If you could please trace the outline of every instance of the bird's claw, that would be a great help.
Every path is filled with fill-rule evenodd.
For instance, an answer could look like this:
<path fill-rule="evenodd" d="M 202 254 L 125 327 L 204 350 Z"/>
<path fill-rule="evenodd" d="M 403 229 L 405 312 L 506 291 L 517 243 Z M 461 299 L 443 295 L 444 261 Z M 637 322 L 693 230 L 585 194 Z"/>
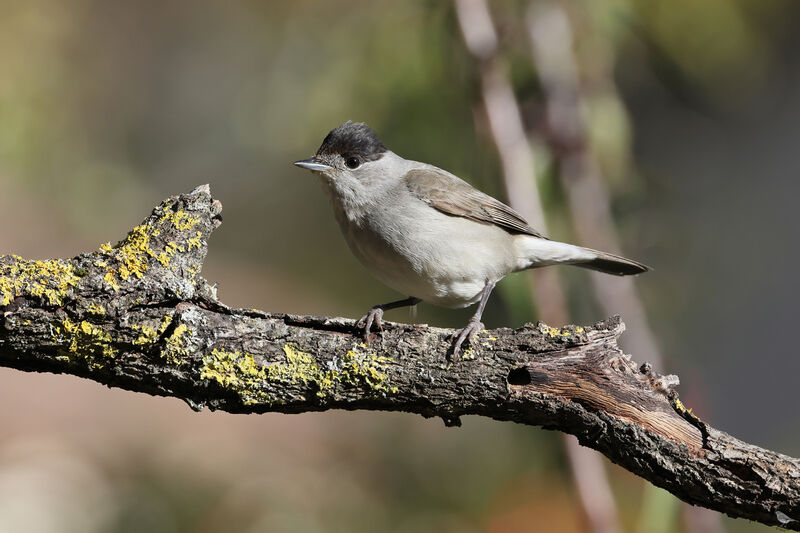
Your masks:
<path fill-rule="evenodd" d="M 363 328 L 364 339 L 366 344 L 370 344 L 370 332 L 374 324 L 377 330 L 381 331 L 383 330 L 382 323 L 382 317 L 384 312 L 382 308 L 377 306 L 370 309 L 368 313 L 359 319 L 356 323 L 357 328 Z"/>
<path fill-rule="evenodd" d="M 457 336 L 453 346 L 453 359 L 457 359 L 461 353 L 461 348 L 464 343 L 471 344 L 474 337 L 485 328 L 484 324 L 477 318 L 472 318 L 467 325 L 457 333 Z"/>

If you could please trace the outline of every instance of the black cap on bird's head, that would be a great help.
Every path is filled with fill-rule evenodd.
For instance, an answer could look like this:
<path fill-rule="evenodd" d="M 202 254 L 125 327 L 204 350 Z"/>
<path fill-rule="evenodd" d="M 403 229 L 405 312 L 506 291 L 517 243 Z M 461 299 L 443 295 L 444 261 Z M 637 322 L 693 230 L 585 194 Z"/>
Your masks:
<path fill-rule="evenodd" d="M 295 165 L 310 170 L 324 173 L 333 169 L 337 164 L 337 160 L 344 163 L 349 169 L 355 169 L 363 163 L 380 159 L 388 150 L 379 139 L 374 131 L 365 123 L 355 123 L 348 121 L 329 132 L 323 141 L 315 156 L 309 159 L 295 162 Z"/>
<path fill-rule="evenodd" d="M 366 161 L 372 161 L 380 158 L 387 150 L 374 131 L 365 123 L 355 123 L 347 121 L 328 133 L 317 152 L 317 155 L 328 155 L 339 154 L 345 156 L 357 156 Z"/>

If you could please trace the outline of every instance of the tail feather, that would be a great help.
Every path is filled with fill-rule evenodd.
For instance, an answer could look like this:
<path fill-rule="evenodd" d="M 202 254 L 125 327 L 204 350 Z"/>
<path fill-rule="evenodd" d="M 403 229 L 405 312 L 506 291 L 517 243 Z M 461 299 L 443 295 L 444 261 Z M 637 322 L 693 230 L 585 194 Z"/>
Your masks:
<path fill-rule="evenodd" d="M 518 236 L 516 242 L 518 255 L 521 259 L 517 269 L 521 270 L 559 264 L 570 264 L 597 271 L 618 276 L 633 275 L 648 271 L 650 268 L 643 264 L 617 255 L 582 247 L 532 236 Z"/>
<path fill-rule="evenodd" d="M 575 265 L 580 267 L 618 276 L 635 275 L 651 270 L 651 268 L 639 262 L 609 253 L 592 250 L 590 250 L 596 254 L 596 258 L 583 262 L 576 262 Z"/>

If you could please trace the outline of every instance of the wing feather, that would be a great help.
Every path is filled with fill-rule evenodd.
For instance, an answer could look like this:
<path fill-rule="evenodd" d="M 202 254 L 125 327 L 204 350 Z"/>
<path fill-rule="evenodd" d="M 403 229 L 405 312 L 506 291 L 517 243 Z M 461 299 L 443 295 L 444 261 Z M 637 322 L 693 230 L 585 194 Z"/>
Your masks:
<path fill-rule="evenodd" d="M 451 174 L 436 168 L 410 170 L 402 179 L 412 194 L 432 207 L 448 215 L 467 218 L 478 222 L 496 225 L 511 233 L 520 233 L 544 238 L 540 233 L 530 226 L 524 218 L 512 208 L 490 196 L 476 189 L 466 182 Z"/>

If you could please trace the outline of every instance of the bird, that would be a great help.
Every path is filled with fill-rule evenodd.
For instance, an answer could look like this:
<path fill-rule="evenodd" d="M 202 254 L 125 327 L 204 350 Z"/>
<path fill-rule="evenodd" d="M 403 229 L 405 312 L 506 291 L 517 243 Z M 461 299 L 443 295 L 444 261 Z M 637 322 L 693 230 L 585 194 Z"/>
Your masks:
<path fill-rule="evenodd" d="M 345 240 L 354 255 L 378 280 L 407 297 L 399 300 L 373 306 L 356 324 L 363 329 L 364 340 L 368 344 L 373 326 L 381 330 L 384 311 L 425 302 L 448 308 L 464 308 L 478 303 L 478 307 L 467 324 L 454 335 L 452 354 L 457 357 L 485 326 L 481 321 L 486 304 L 496 284 L 510 273 L 551 265 L 568 264 L 618 276 L 635 275 L 651 270 L 647 265 L 617 255 L 548 239 L 534 228 L 515 210 L 451 173 L 432 165 L 403 158 L 389 150 L 366 123 L 347 121 L 329 132 L 313 157 L 293 163 L 318 175 Z"/>

